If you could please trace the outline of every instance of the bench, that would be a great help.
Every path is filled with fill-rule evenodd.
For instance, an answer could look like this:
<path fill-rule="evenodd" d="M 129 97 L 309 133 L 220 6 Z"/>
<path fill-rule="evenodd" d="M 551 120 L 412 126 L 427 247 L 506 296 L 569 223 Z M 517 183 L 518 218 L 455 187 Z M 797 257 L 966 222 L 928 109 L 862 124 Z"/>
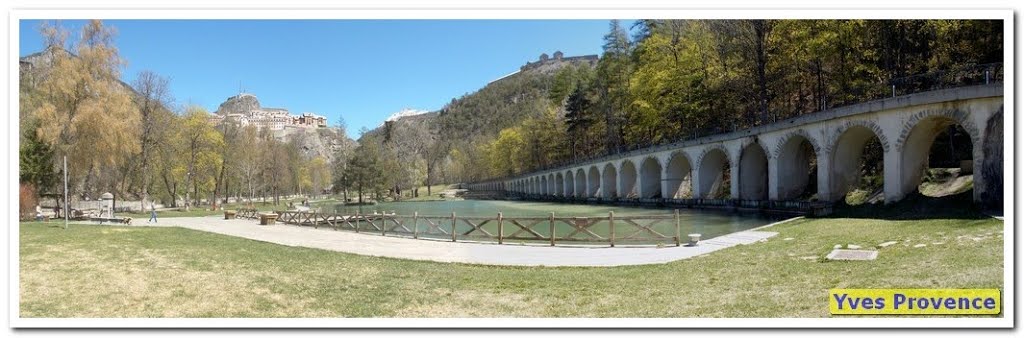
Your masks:
<path fill-rule="evenodd" d="M 275 224 L 275 222 L 279 215 L 275 213 L 261 213 L 259 214 L 260 220 L 260 225 L 271 225 Z"/>
<path fill-rule="evenodd" d="M 70 213 L 70 218 L 74 220 L 87 220 L 92 216 L 93 212 L 85 210 L 76 209 L 72 209 Z"/>
<path fill-rule="evenodd" d="M 225 210 L 224 213 L 224 219 L 226 220 L 235 219 L 237 214 L 237 211 L 233 210 Z"/>

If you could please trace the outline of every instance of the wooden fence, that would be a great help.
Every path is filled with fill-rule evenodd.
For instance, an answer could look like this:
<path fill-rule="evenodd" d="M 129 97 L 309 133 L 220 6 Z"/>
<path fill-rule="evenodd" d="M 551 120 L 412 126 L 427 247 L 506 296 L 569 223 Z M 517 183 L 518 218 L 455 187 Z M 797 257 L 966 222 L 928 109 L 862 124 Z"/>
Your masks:
<path fill-rule="evenodd" d="M 557 243 L 599 243 L 614 246 L 618 244 L 681 244 L 681 227 L 679 214 L 677 209 L 672 215 L 617 216 L 611 211 L 607 217 L 557 217 L 552 212 L 546 217 L 506 217 L 500 212 L 495 217 L 473 216 L 458 216 L 454 213 L 444 216 L 378 214 L 360 215 L 346 215 L 308 211 L 274 211 L 279 215 L 277 221 L 288 224 L 318 228 L 323 227 L 340 230 L 423 239 L 439 239 L 453 241 L 489 241 L 504 244 L 509 241 L 524 243 L 544 243 L 554 247 Z M 235 217 L 258 219 L 260 212 L 254 209 L 239 209 Z"/>

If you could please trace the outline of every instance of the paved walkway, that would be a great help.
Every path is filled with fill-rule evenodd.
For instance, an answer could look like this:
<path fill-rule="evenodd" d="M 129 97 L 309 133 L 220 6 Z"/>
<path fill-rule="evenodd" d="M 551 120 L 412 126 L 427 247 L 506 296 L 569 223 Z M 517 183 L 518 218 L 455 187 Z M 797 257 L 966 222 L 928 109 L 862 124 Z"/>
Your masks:
<path fill-rule="evenodd" d="M 308 247 L 355 254 L 417 260 L 495 265 L 534 266 L 619 266 L 664 263 L 688 258 L 743 244 L 750 244 L 777 235 L 777 233 L 755 230 L 748 230 L 706 240 L 693 247 L 682 246 L 656 247 L 573 247 L 483 243 L 422 240 L 340 231 L 324 228 L 317 229 L 283 224 L 268 226 L 259 226 L 257 220 L 223 220 L 221 216 L 211 217 L 189 217 L 161 218 L 158 226 L 175 226 L 291 246 Z M 145 222 L 141 220 L 132 226 L 147 226 Z"/>

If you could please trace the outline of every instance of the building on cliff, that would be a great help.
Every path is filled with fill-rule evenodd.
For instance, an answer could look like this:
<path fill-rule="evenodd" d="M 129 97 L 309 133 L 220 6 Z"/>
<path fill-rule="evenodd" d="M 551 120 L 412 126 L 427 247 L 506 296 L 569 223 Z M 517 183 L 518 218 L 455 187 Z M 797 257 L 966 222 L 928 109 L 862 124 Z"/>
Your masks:
<path fill-rule="evenodd" d="M 303 113 L 299 115 L 292 115 L 287 109 L 262 107 L 254 94 L 242 93 L 235 96 L 230 97 L 210 116 L 209 120 L 214 126 L 229 120 L 242 126 L 253 126 L 260 130 L 267 129 L 271 131 L 279 138 L 285 138 L 297 129 L 305 129 L 326 128 L 328 124 L 325 116 L 309 113 Z"/>

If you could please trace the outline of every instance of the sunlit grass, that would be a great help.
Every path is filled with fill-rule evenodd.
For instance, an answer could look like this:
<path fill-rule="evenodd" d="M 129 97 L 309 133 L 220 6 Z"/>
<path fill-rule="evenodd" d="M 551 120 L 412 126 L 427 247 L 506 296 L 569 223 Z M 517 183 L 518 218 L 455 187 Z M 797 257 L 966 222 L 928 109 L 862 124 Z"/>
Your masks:
<path fill-rule="evenodd" d="M 73 225 L 69 231 L 39 223 L 20 223 L 20 316 L 29 317 L 827 317 L 827 290 L 831 288 L 1003 288 L 1003 222 L 993 219 L 943 219 L 896 221 L 844 218 L 796 220 L 767 229 L 781 233 L 765 242 L 731 248 L 691 259 L 664 264 L 608 268 L 501 267 L 425 262 L 371 257 L 273 244 L 179 228 L 117 227 Z M 899 244 L 880 249 L 878 260 L 859 262 L 823 262 L 822 258 L 836 245 L 856 244 L 869 248 L 891 239 Z"/>

